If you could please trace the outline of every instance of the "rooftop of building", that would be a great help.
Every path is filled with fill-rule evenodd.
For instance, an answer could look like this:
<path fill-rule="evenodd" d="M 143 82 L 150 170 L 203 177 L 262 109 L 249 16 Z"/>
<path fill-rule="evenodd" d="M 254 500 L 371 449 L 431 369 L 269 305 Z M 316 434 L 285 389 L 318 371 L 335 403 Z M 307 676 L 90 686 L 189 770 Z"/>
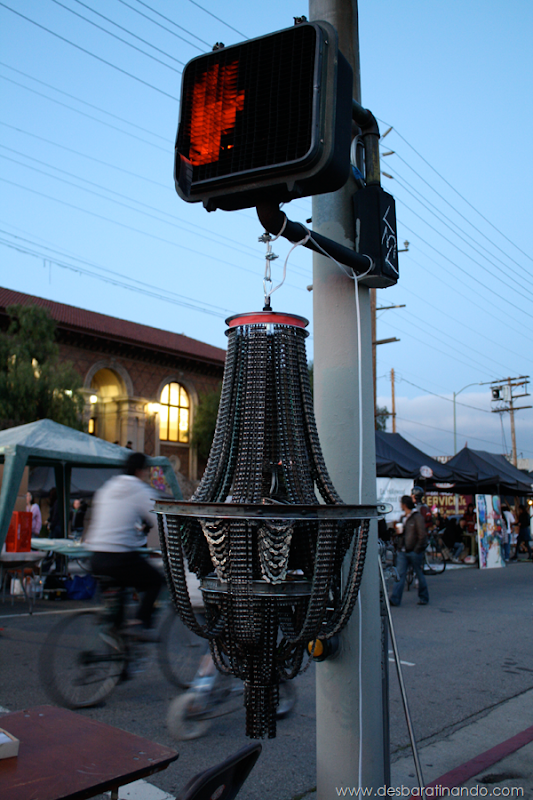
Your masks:
<path fill-rule="evenodd" d="M 161 351 L 215 365 L 223 365 L 226 354 L 224 350 L 183 335 L 99 313 L 0 287 L 0 315 L 5 314 L 7 307 L 14 305 L 35 305 L 46 309 L 59 328 L 68 331 L 89 334 L 123 343 Z"/>

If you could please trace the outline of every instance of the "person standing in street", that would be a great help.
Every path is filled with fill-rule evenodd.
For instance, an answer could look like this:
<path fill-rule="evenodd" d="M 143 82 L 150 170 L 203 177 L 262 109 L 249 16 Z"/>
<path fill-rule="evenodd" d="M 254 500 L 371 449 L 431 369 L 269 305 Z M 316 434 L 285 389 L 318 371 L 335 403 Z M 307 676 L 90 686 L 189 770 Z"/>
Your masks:
<path fill-rule="evenodd" d="M 39 537 L 42 525 L 42 518 L 40 508 L 38 504 L 33 501 L 33 497 L 31 493 L 27 491 L 26 498 L 26 511 L 32 513 L 32 537 Z"/>
<path fill-rule="evenodd" d="M 529 560 L 533 560 L 533 555 L 530 544 L 530 516 L 524 505 L 520 504 L 518 508 L 518 518 L 517 523 L 519 529 L 515 552 L 513 556 L 510 560 L 513 561 L 517 561 L 520 548 L 520 543 L 523 542 L 526 546 Z"/>
<path fill-rule="evenodd" d="M 423 570 L 424 553 L 427 545 L 427 535 L 425 521 L 419 511 L 416 509 L 412 498 L 406 495 L 401 498 L 401 506 L 404 513 L 403 524 L 403 532 L 400 538 L 397 556 L 397 565 L 399 580 L 395 585 L 390 598 L 390 605 L 399 606 L 402 598 L 408 567 L 412 566 L 418 581 L 418 605 L 426 605 L 429 601 L 429 595 L 427 583 Z"/>

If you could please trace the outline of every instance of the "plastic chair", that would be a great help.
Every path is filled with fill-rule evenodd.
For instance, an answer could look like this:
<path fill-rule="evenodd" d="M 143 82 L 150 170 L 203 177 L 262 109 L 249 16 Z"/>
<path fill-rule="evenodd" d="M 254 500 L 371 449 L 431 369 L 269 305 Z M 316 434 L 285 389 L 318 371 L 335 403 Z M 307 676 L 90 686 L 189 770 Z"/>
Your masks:
<path fill-rule="evenodd" d="M 176 798 L 176 800 L 232 800 L 236 797 L 254 766 L 262 750 L 262 745 L 258 742 L 243 748 L 223 762 L 197 775 L 191 779 Z"/>

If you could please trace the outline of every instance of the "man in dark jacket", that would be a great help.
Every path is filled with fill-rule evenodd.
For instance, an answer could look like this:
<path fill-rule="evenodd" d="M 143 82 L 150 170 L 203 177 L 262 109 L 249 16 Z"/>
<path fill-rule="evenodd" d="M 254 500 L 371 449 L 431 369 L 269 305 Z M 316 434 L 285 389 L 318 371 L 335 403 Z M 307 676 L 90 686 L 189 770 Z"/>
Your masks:
<path fill-rule="evenodd" d="M 406 495 L 401 498 L 401 506 L 404 513 L 402 534 L 398 538 L 397 567 L 400 580 L 395 585 L 389 601 L 392 606 L 400 606 L 408 568 L 411 564 L 418 580 L 418 605 L 426 605 L 429 601 L 429 596 L 427 584 L 423 569 L 424 554 L 427 544 L 427 536 L 425 522 L 420 512 L 416 510 L 412 498 Z"/>

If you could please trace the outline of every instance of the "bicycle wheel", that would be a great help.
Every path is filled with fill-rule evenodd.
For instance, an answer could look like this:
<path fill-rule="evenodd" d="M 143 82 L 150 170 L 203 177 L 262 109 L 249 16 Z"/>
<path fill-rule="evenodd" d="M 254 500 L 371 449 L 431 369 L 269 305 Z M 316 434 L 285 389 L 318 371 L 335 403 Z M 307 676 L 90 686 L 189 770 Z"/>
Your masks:
<path fill-rule="evenodd" d="M 208 730 L 211 724 L 208 718 L 203 718 L 201 713 L 197 709 L 202 707 L 202 703 L 199 700 L 197 693 L 193 691 L 188 691 L 174 699 L 170 704 L 167 715 L 167 726 L 172 736 L 178 740 L 182 741 L 196 739 L 202 737 Z"/>
<path fill-rule="evenodd" d="M 190 688 L 199 666 L 201 657 L 206 651 L 206 642 L 191 632 L 183 623 L 179 616 L 171 609 L 163 621 L 160 631 L 160 640 L 158 648 L 158 658 L 160 669 L 167 680 L 173 685 L 181 689 L 186 689 Z"/>
<path fill-rule="evenodd" d="M 96 611 L 82 611 L 65 617 L 51 630 L 44 643 L 39 656 L 39 673 L 42 686 L 53 701 L 67 708 L 73 709 L 89 707 L 99 703 L 109 696 L 119 681 L 127 666 L 127 654 L 123 643 L 119 638 L 106 633 L 101 623 L 101 615 Z"/>
<path fill-rule="evenodd" d="M 425 559 L 423 567 L 426 574 L 438 574 L 443 572 L 446 567 L 446 559 L 438 542 L 430 540 L 427 548 L 425 552 Z"/>

